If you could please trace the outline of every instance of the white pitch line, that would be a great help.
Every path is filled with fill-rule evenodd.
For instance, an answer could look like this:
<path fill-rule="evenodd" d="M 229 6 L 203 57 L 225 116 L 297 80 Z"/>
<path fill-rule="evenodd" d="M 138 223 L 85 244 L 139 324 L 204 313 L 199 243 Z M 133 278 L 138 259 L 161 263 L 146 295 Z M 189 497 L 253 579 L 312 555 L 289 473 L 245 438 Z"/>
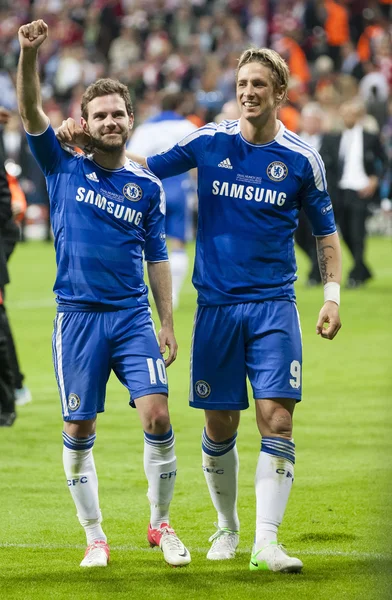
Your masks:
<path fill-rule="evenodd" d="M 382 560 L 387 559 L 392 560 L 392 555 L 380 553 L 370 553 L 353 551 L 349 552 L 337 551 L 330 550 L 310 551 L 292 551 L 293 556 L 295 554 L 311 556 L 342 557 L 368 559 L 375 559 Z M 12 543 L 0 543 L 0 548 L 13 548 L 26 549 L 49 550 L 84 550 L 86 546 L 82 545 L 65 544 L 61 545 L 51 544 L 34 544 Z M 146 546 L 129 545 L 110 545 L 111 551 L 128 551 L 151 552 L 151 549 Z M 189 548 L 190 552 L 206 554 L 210 548 L 198 548 Z M 251 554 L 251 548 L 246 549 L 238 549 L 236 554 Z"/>

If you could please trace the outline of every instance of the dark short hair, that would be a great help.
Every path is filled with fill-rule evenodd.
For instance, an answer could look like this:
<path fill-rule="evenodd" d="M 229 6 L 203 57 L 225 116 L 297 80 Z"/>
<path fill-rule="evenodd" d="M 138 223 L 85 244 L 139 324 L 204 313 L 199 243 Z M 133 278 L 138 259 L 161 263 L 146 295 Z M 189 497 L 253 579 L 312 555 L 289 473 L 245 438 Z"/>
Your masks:
<path fill-rule="evenodd" d="M 117 94 L 124 100 L 127 113 L 130 116 L 133 112 L 132 104 L 130 94 L 128 88 L 123 84 L 120 81 L 108 78 L 103 78 L 98 80 L 89 86 L 84 93 L 81 100 L 81 114 L 86 121 L 88 117 L 88 104 L 95 98 L 113 94 Z"/>
<path fill-rule="evenodd" d="M 169 93 L 164 94 L 161 100 L 161 107 L 163 111 L 175 111 L 182 105 L 184 101 L 184 97 L 183 93 L 179 92 L 175 92 Z"/>
<path fill-rule="evenodd" d="M 285 101 L 287 97 L 287 92 L 290 73 L 289 69 L 285 61 L 280 54 L 273 50 L 268 48 L 251 48 L 244 51 L 240 57 L 235 74 L 237 82 L 239 70 L 246 64 L 257 62 L 267 67 L 271 70 L 273 83 L 275 92 L 283 92 L 283 96 L 279 103 L 281 103 Z"/>

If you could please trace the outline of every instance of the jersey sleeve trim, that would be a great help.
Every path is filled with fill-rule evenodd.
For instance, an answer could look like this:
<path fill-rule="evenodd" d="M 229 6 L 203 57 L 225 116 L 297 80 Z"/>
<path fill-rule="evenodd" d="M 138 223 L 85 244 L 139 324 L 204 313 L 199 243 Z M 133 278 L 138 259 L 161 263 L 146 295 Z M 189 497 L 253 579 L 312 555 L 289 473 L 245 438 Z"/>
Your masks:
<path fill-rule="evenodd" d="M 48 122 L 46 127 L 42 132 L 36 133 L 31 133 L 29 132 L 25 129 L 26 134 L 32 137 L 37 137 L 42 135 L 47 131 L 50 126 L 50 121 L 48 117 Z"/>
<path fill-rule="evenodd" d="M 239 133 L 240 133 L 240 129 L 239 120 L 223 120 L 219 125 L 218 124 L 217 133 L 225 133 L 229 135 L 235 135 Z"/>
<path fill-rule="evenodd" d="M 187 136 L 179 142 L 178 141 L 178 146 L 183 147 L 187 145 L 194 140 L 204 135 L 208 136 L 212 136 L 216 134 L 217 128 L 216 124 L 208 124 L 192 133 Z"/>
<path fill-rule="evenodd" d="M 327 188 L 325 170 L 322 160 L 318 152 L 311 146 L 302 141 L 298 136 L 287 130 L 284 133 L 280 138 L 278 143 L 293 151 L 301 154 L 308 160 L 311 166 L 313 174 L 315 185 L 318 190 L 325 192 Z"/>
<path fill-rule="evenodd" d="M 319 238 L 324 237 L 328 237 L 337 233 L 337 229 L 335 228 L 336 229 L 332 232 L 325 234 L 313 234 L 313 237 Z"/>

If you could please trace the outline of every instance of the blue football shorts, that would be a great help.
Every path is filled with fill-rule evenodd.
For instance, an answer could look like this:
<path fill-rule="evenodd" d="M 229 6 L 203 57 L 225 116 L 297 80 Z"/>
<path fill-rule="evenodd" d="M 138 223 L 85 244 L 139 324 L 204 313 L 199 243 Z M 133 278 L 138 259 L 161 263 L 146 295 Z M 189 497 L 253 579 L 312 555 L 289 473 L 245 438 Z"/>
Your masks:
<path fill-rule="evenodd" d="M 64 421 L 95 419 L 96 414 L 104 411 L 106 386 L 111 370 L 113 370 L 120 382 L 130 391 L 130 405 L 134 407 L 134 400 L 145 395 L 161 393 L 168 394 L 167 376 L 164 361 L 160 352 L 149 307 L 145 306 L 110 312 L 58 312 L 55 318 L 52 345 L 54 366 L 61 400 Z"/>
<path fill-rule="evenodd" d="M 249 407 L 246 378 L 250 381 L 255 399 L 272 399 L 276 398 L 301 400 L 302 341 L 298 311 L 295 303 L 290 301 L 264 301 L 264 302 L 217 306 L 199 306 L 196 311 L 191 356 L 191 378 L 189 403 L 191 407 L 215 410 L 243 410 Z"/>
<path fill-rule="evenodd" d="M 166 212 L 165 225 L 166 235 L 170 238 L 178 239 L 184 242 L 188 241 L 191 237 L 192 218 L 190 202 L 193 189 L 192 184 L 188 177 L 179 176 L 177 177 L 171 177 L 162 181 L 166 197 Z"/>

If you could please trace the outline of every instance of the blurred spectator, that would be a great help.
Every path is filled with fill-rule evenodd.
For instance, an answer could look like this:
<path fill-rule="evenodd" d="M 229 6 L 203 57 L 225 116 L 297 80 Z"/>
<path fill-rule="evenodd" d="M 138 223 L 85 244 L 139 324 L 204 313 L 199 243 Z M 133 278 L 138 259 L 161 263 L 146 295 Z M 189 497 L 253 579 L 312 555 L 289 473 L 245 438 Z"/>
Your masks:
<path fill-rule="evenodd" d="M 391 168 L 392 162 L 392 98 L 390 98 L 388 102 L 387 109 L 387 119 L 385 124 L 382 130 L 382 137 L 389 161 L 389 168 Z M 391 181 L 391 191 L 385 192 L 386 195 L 392 199 L 392 173 L 389 173 Z"/>
<path fill-rule="evenodd" d="M 371 61 L 374 57 L 377 41 L 384 36 L 385 32 L 384 28 L 381 24 L 377 22 L 377 19 L 373 18 L 371 23 L 365 27 L 365 28 L 359 39 L 357 46 L 357 52 L 361 62 Z M 373 11 L 370 15 L 374 16 Z"/>
<path fill-rule="evenodd" d="M 170 28 L 171 37 L 176 48 L 183 48 L 189 45 L 190 38 L 193 32 L 193 23 L 191 7 L 185 3 L 179 6 L 175 12 L 172 21 Z"/>
<path fill-rule="evenodd" d="M 341 94 L 340 94 L 336 84 L 336 75 L 334 72 L 330 72 L 321 80 L 320 80 L 316 86 L 314 94 L 314 99 L 319 103 L 325 114 L 326 124 L 326 129 L 334 130 L 340 126 L 337 119 L 338 111 L 341 101 Z"/>
<path fill-rule="evenodd" d="M 60 55 L 55 78 L 55 84 L 56 90 L 60 96 L 66 96 L 72 88 L 82 81 L 83 72 L 82 65 L 83 50 L 79 47 L 75 48 L 69 48 L 65 46 L 62 50 Z"/>
<path fill-rule="evenodd" d="M 327 55 L 320 55 L 315 61 L 313 66 L 312 83 L 311 83 L 315 96 L 319 90 L 330 85 L 334 86 L 336 78 L 336 74 L 334 70 L 334 65 L 333 61 L 331 57 Z"/>
<path fill-rule="evenodd" d="M 218 83 L 221 71 L 221 67 L 219 62 L 216 57 L 212 56 L 206 60 L 206 67 L 200 78 L 200 88 L 197 92 L 196 97 L 199 104 L 205 108 L 206 112 L 206 120 L 209 121 L 220 111 L 226 99 L 218 88 Z"/>
<path fill-rule="evenodd" d="M 293 104 L 287 101 L 284 106 L 280 107 L 278 111 L 278 116 L 279 118 L 287 128 L 296 133 L 299 131 L 300 125 L 300 112 L 298 108 Z"/>
<path fill-rule="evenodd" d="M 222 95 L 222 101 L 225 102 L 235 97 L 236 93 L 235 71 L 238 63 L 238 54 L 235 52 L 233 52 L 228 54 L 226 61 L 220 74 L 218 78 L 217 88 Z"/>
<path fill-rule="evenodd" d="M 381 38 L 376 50 L 375 63 L 378 67 L 380 71 L 384 76 L 387 82 L 390 90 L 392 83 L 392 40 L 391 31 Z"/>
<path fill-rule="evenodd" d="M 340 95 L 340 101 L 343 102 L 347 101 L 359 95 L 359 87 L 358 82 L 353 76 L 343 73 L 336 76 L 335 86 Z"/>
<path fill-rule="evenodd" d="M 320 151 L 322 140 L 322 136 L 324 132 L 324 113 L 319 104 L 314 102 L 306 104 L 301 113 L 301 121 L 300 136 L 303 141 L 313 147 L 318 151 Z"/>
<path fill-rule="evenodd" d="M 299 217 L 298 226 L 295 233 L 295 240 L 298 245 L 307 255 L 311 264 L 311 268 L 308 274 L 307 283 L 308 286 L 313 286 L 321 284 L 321 279 L 317 256 L 316 243 L 312 233 L 310 224 L 303 210 L 300 210 Z M 322 142 L 324 118 L 324 113 L 321 108 L 317 103 L 309 103 L 303 109 L 301 113 L 301 119 L 299 135 L 304 142 L 312 146 L 319 152 Z"/>
<path fill-rule="evenodd" d="M 388 82 L 384 74 L 378 69 L 376 65 L 370 62 L 366 62 L 364 65 L 365 73 L 366 73 L 359 83 L 359 89 L 362 99 L 365 103 L 374 96 L 378 97 L 382 101 L 387 101 L 389 94 L 389 87 Z"/>
<path fill-rule="evenodd" d="M 106 58 L 108 54 L 112 41 L 120 35 L 121 17 L 124 16 L 121 0 L 105 0 L 101 5 L 102 7 L 97 16 L 99 24 L 99 31 L 96 44 L 98 51 Z"/>
<path fill-rule="evenodd" d="M 364 64 L 364 68 L 366 74 L 359 83 L 359 93 L 366 106 L 368 113 L 372 115 L 376 120 L 378 124 L 378 130 L 381 130 L 385 124 L 387 119 L 387 104 L 389 96 L 389 87 L 388 82 L 384 74 L 372 63 L 369 62 Z"/>
<path fill-rule="evenodd" d="M 360 79 L 362 75 L 362 70 L 360 60 L 358 54 L 356 50 L 353 42 L 350 40 L 341 45 L 340 52 L 341 68 L 341 72 L 350 75 L 352 75 Z"/>
<path fill-rule="evenodd" d="M 309 68 L 305 53 L 297 42 L 292 37 L 284 36 L 279 38 L 274 45 L 274 49 L 286 60 L 290 70 L 291 77 L 294 78 L 304 84 L 308 84 L 311 77 Z"/>
<path fill-rule="evenodd" d="M 385 18 L 391 20 L 392 18 L 392 0 L 379 0 L 380 8 L 384 17 Z"/>
<path fill-rule="evenodd" d="M 222 121 L 226 119 L 229 120 L 236 120 L 240 118 L 240 113 L 236 98 L 227 102 L 223 105 L 222 110 L 215 118 L 215 122 L 219 124 Z"/>
<path fill-rule="evenodd" d="M 139 60 L 141 53 L 141 45 L 139 37 L 135 29 L 123 25 L 121 28 L 119 37 L 115 38 L 111 43 L 108 55 L 111 70 L 113 74 L 121 74 L 122 71 L 128 67 L 130 63 L 133 63 Z"/>
<path fill-rule="evenodd" d="M 290 77 L 288 89 L 288 95 L 286 103 L 278 109 L 278 115 L 279 118 L 287 128 L 294 132 L 298 133 L 300 126 L 300 116 L 302 108 L 309 102 L 309 96 L 307 90 L 307 86 L 300 82 L 294 77 Z"/>
<path fill-rule="evenodd" d="M 14 340 L 5 308 L 5 284 L 9 282 L 6 270 L 6 265 L 20 237 L 20 231 L 15 219 L 12 209 L 12 190 L 7 179 L 4 160 L 5 154 L 3 140 L 3 127 L 9 120 L 10 114 L 0 106 L 0 123 L 1 127 L 0 136 L 0 180 L 1 184 L 0 195 L 1 210 L 2 214 L 0 218 L 0 262 L 5 260 L 5 269 L 0 266 L 3 274 L 0 278 L 0 337 L 5 335 L 7 350 L 0 351 L 0 362 L 4 359 L 5 380 L 12 384 L 12 404 L 10 395 L 3 410 L 3 416 L 6 422 L 15 420 L 14 402 L 19 405 L 26 404 L 32 400 L 30 391 L 24 384 L 24 376 L 20 368 Z M 11 379 L 6 376 L 9 368 L 11 373 Z M 16 191 L 18 192 L 18 184 L 15 179 Z M 3 388 L 4 384 L 4 373 L 3 375 Z M 4 182 L 4 175 L 7 180 Z M 4 389 L 3 394 L 7 395 Z"/>
<path fill-rule="evenodd" d="M 345 0 L 325 0 L 326 17 L 325 24 L 324 23 L 329 50 L 329 54 L 333 60 L 335 69 L 339 69 L 341 62 L 340 50 L 341 46 L 349 42 L 350 38 L 349 25 L 349 13 L 345 5 L 346 4 Z"/>
<path fill-rule="evenodd" d="M 203 15 L 199 20 L 196 26 L 196 42 L 199 46 L 200 50 L 205 54 L 209 53 L 211 51 L 213 43 L 212 26 L 213 21 L 211 16 L 207 15 Z"/>
<path fill-rule="evenodd" d="M 9 281 L 6 256 L 4 236 L 4 229 L 8 223 L 12 219 L 11 202 L 11 196 L 8 185 L 4 163 L 4 156 L 0 137 L 0 426 L 11 426 L 15 420 L 16 416 L 15 410 L 14 379 L 8 341 L 9 326 L 4 304 L 4 292 L 5 286 Z M 0 107 L 0 125 L 4 124 L 9 118 L 9 113 L 2 107 Z"/>
<path fill-rule="evenodd" d="M 17 108 L 17 104 L 15 88 L 10 74 L 6 68 L 4 68 L 4 57 L 0 55 L 0 78 L 1 100 L 1 105 L 6 109 L 14 112 Z"/>
<path fill-rule="evenodd" d="M 7 159 L 7 165 L 11 162 L 17 170 L 19 182 L 29 205 L 45 205 L 47 212 L 49 204 L 45 179 L 30 151 L 19 116 L 15 113 L 11 117 L 5 128 L 3 136 L 4 148 Z M 47 219 L 47 226 L 46 239 L 50 240 L 50 226 L 49 219 Z M 54 127 L 60 125 L 62 120 L 62 114 L 60 114 L 61 122 L 51 123 Z M 13 243 L 12 251 L 16 241 L 19 239 L 19 231 Z M 48 111 L 49 116 L 54 114 Z"/>
<path fill-rule="evenodd" d="M 386 156 L 378 135 L 365 131 L 362 123 L 366 112 L 363 104 L 358 98 L 343 104 L 340 111 L 344 124 L 344 131 L 336 138 L 327 136 L 323 141 L 324 152 L 329 156 L 330 163 L 327 168 L 328 179 L 334 178 L 338 193 L 338 205 L 337 220 L 344 240 L 354 260 L 354 265 L 350 272 L 347 286 L 353 288 L 358 287 L 372 277 L 372 273 L 364 261 L 366 227 L 365 227 L 369 203 L 379 200 L 379 184 L 386 165 Z"/>
<path fill-rule="evenodd" d="M 246 5 L 247 17 L 247 24 L 246 31 L 248 35 L 250 44 L 256 47 L 263 47 L 267 46 L 268 36 L 268 27 L 266 4 L 259 0 L 253 0 Z"/>

